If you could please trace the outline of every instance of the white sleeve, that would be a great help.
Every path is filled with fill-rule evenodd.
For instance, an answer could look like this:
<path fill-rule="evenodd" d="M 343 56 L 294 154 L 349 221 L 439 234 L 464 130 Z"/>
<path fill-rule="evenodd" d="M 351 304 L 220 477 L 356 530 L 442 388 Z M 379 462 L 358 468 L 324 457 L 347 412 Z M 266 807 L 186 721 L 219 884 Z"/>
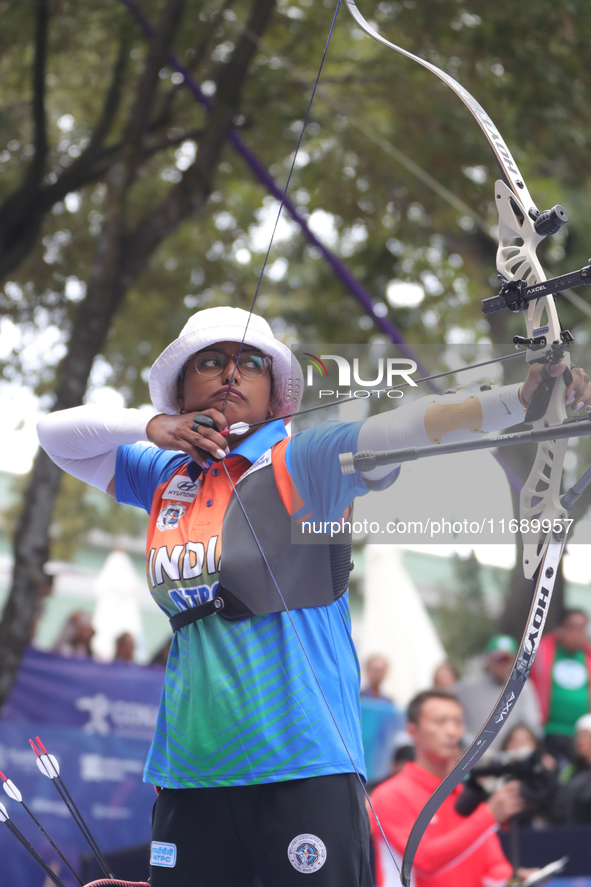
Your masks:
<path fill-rule="evenodd" d="M 37 424 L 37 432 L 41 446 L 59 468 L 105 492 L 115 473 L 117 450 L 119 446 L 147 440 L 146 432 L 147 424 L 155 414 L 149 411 L 130 409 L 108 409 L 87 405 L 51 413 L 43 417 Z"/>
<path fill-rule="evenodd" d="M 426 446 L 435 443 L 468 440 L 476 436 L 507 428 L 524 421 L 524 408 L 519 399 L 520 383 L 508 386 L 499 386 L 483 392 L 472 393 L 462 390 L 453 394 L 424 397 L 410 404 L 369 418 L 362 426 L 358 436 L 358 450 L 369 450 L 375 452 L 402 448 Z M 373 481 L 381 479 L 393 470 L 394 465 L 378 466 L 362 476 Z"/>

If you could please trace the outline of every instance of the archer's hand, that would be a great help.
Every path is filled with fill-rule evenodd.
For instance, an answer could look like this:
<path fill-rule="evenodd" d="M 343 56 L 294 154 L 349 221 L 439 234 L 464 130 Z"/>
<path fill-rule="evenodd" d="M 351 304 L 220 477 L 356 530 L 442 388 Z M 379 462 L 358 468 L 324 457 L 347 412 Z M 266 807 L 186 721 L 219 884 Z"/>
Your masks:
<path fill-rule="evenodd" d="M 217 459 L 224 458 L 229 452 L 226 438 L 218 432 L 227 430 L 227 422 L 224 414 L 214 409 L 207 409 L 199 412 L 212 418 L 218 430 L 211 429 L 203 425 L 199 425 L 197 433 L 192 430 L 194 412 L 178 415 L 158 414 L 149 421 L 146 432 L 149 440 L 161 449 L 180 451 L 185 453 L 203 468 L 204 457 L 196 450 L 199 448 L 211 454 Z"/>
<path fill-rule="evenodd" d="M 591 383 L 586 372 L 579 367 L 571 367 L 573 382 L 566 388 L 565 401 L 567 405 L 572 405 L 572 411 L 576 412 L 591 403 Z M 520 397 L 524 406 L 528 407 L 534 394 L 542 380 L 541 376 L 543 364 L 534 364 L 530 366 L 528 374 L 520 390 Z M 556 377 L 564 373 L 566 366 L 563 360 L 549 368 L 550 376 Z"/>

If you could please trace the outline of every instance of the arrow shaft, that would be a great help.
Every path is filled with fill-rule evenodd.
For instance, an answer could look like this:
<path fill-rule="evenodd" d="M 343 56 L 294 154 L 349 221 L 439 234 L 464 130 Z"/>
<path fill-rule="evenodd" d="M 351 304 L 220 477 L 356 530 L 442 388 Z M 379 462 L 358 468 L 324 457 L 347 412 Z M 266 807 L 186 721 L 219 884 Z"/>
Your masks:
<path fill-rule="evenodd" d="M 58 775 L 53 781 L 61 796 L 89 846 L 101 868 L 108 878 L 113 878 L 114 876 L 104 855 L 100 849 L 93 835 L 65 785 L 61 776 Z"/>
<path fill-rule="evenodd" d="M 524 351 L 519 350 L 512 353 L 480 362 L 434 374 L 415 380 L 416 385 L 459 374 L 463 372 L 510 360 L 525 355 Z M 275 416 L 257 423 L 251 423 L 243 431 L 242 427 L 247 423 L 234 423 L 239 427 L 234 433 L 242 434 L 247 430 L 267 424 L 271 422 L 294 417 L 334 406 L 339 406 L 345 403 L 361 399 L 354 395 L 322 404 L 279 416 Z M 381 389 L 377 389 L 371 394 L 377 396 L 388 393 L 390 391 L 398 390 L 411 386 L 407 381 L 396 385 Z M 234 426 L 230 426 L 228 433 L 233 433 Z"/>
<path fill-rule="evenodd" d="M 58 887 L 64 887 L 63 883 L 37 852 L 35 849 L 15 825 L 8 819 L 4 823 L 16 838 L 43 870 L 48 878 Z"/>
<path fill-rule="evenodd" d="M 487 436 L 477 440 L 428 445 L 423 447 L 404 448 L 374 453 L 369 451 L 341 454 L 341 464 L 343 473 L 351 473 L 351 466 L 356 471 L 367 472 L 379 466 L 401 463 L 439 455 L 444 455 L 516 445 L 585 436 L 591 435 L 591 419 L 584 419 L 576 423 L 568 422 L 562 425 L 496 436 Z"/>
<path fill-rule="evenodd" d="M 37 759 L 41 761 L 45 770 L 45 774 L 50 778 L 57 791 L 73 819 L 104 873 L 109 878 L 113 877 L 106 860 L 73 800 L 70 795 L 61 777 L 53 766 L 50 760 L 43 760 L 50 757 L 45 753 Z"/>
<path fill-rule="evenodd" d="M 27 805 L 21 800 L 22 807 L 39 829 L 43 835 L 78 882 L 83 887 L 84 882 L 82 880 L 51 838 L 47 833 L 41 824 Z"/>

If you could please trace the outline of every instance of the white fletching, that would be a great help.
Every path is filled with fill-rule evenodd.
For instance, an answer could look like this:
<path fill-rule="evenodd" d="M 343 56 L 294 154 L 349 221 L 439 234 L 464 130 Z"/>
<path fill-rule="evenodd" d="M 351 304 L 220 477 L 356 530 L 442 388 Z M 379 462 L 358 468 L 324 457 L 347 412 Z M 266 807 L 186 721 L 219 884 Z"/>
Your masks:
<path fill-rule="evenodd" d="M 250 425 L 244 422 L 237 422 L 229 427 L 229 433 L 234 434 L 241 435 L 246 433 L 249 429 Z"/>
<path fill-rule="evenodd" d="M 37 758 L 37 766 L 41 773 L 51 779 L 56 779 L 59 775 L 59 765 L 55 756 L 48 754 L 44 754 Z"/>
<path fill-rule="evenodd" d="M 12 781 L 8 779 L 3 783 L 3 787 L 6 794 L 12 799 L 18 802 L 18 803 L 22 803 L 22 795 L 21 793 Z"/>
<path fill-rule="evenodd" d="M 4 805 L 0 802 L 0 822 L 5 822 L 9 820 L 9 818 L 8 814 Z"/>

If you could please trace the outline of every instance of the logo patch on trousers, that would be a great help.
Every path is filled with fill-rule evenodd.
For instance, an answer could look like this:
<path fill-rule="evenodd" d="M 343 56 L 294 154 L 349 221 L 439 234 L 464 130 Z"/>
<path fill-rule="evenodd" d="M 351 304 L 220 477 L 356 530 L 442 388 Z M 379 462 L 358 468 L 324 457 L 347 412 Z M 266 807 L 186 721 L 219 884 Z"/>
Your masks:
<path fill-rule="evenodd" d="M 169 867 L 176 867 L 177 849 L 175 844 L 171 844 L 154 841 L 151 841 L 151 848 L 150 864 L 154 866 Z"/>
<path fill-rule="evenodd" d="M 318 871 L 325 863 L 327 856 L 326 846 L 322 840 L 313 834 L 301 834 L 294 838 L 289 845 L 288 850 L 288 858 L 293 867 L 298 871 L 306 874 Z"/>

